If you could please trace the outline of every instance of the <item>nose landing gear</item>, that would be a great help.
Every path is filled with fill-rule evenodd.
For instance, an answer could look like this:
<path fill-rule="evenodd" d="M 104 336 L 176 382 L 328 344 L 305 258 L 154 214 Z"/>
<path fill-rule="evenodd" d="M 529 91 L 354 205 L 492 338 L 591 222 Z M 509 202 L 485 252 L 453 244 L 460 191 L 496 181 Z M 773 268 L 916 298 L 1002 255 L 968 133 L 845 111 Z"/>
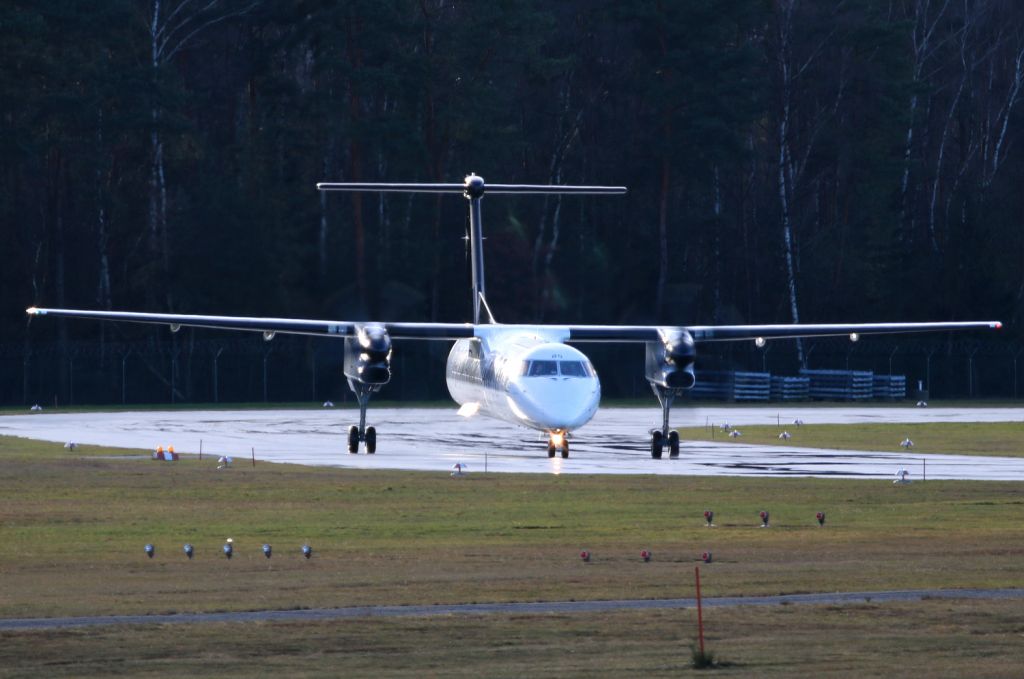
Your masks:
<path fill-rule="evenodd" d="M 569 457 L 569 453 L 568 432 L 554 431 L 549 433 L 549 440 L 547 450 L 549 458 L 554 458 L 557 450 L 561 452 L 561 456 L 564 460 Z"/>

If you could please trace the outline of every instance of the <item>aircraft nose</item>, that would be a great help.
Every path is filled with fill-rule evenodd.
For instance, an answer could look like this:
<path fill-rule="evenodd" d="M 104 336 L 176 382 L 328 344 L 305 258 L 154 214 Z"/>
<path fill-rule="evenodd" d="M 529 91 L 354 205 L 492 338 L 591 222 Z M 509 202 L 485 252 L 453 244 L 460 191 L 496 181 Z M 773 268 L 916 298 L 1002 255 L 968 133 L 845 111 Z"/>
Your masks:
<path fill-rule="evenodd" d="M 529 418 L 542 428 L 554 430 L 573 430 L 586 424 L 596 412 L 600 399 L 600 385 L 597 379 L 561 378 L 551 378 L 531 384 L 520 392 L 519 401 L 520 407 Z"/>

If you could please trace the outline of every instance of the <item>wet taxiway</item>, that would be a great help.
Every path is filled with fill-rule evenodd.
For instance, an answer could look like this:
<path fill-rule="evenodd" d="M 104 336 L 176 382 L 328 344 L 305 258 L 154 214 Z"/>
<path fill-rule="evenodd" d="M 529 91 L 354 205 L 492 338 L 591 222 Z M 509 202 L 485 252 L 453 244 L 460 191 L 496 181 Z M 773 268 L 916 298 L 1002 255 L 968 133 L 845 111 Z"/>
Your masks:
<path fill-rule="evenodd" d="M 52 441 L 147 449 L 171 445 L 179 452 L 233 456 L 237 464 L 247 463 L 253 451 L 257 460 L 353 468 L 449 471 L 460 462 L 473 472 L 767 476 L 807 476 L 861 478 L 891 478 L 902 465 L 913 479 L 936 479 L 1024 480 L 1024 458 L 917 454 L 899 451 L 898 441 L 893 442 L 893 452 L 817 450 L 792 446 L 756 446 L 728 443 L 683 442 L 679 459 L 651 460 L 648 448 L 649 432 L 661 420 L 658 408 L 605 408 L 571 440 L 571 459 L 547 459 L 543 434 L 484 417 L 462 418 L 451 408 L 370 408 L 368 422 L 379 430 L 376 455 L 346 453 L 346 430 L 357 418 L 357 412 L 349 409 L 68 413 L 38 413 L 0 417 L 0 434 Z M 720 425 L 779 424 L 791 428 L 796 419 L 808 423 L 953 422 L 1023 422 L 1024 408 L 806 407 L 808 406 L 678 408 L 673 414 L 673 425 Z"/>

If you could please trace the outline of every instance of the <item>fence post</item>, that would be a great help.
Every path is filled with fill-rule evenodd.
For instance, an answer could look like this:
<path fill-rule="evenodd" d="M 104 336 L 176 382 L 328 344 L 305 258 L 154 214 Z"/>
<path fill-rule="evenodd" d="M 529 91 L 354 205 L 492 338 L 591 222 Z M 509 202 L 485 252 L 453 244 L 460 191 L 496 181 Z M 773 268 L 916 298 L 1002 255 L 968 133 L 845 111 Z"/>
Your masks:
<path fill-rule="evenodd" d="M 978 350 L 978 347 L 974 347 L 968 354 L 969 382 L 969 397 L 974 398 L 974 388 L 973 369 L 974 357 Z"/>
<path fill-rule="evenodd" d="M 268 359 L 273 350 L 272 348 L 263 352 L 263 358 L 262 362 L 263 366 L 263 399 L 264 403 L 268 402 L 267 368 Z"/>
<path fill-rule="evenodd" d="M 1018 398 L 1018 359 L 1022 352 L 1024 352 L 1024 348 L 1021 348 L 1014 354 L 1013 359 L 1013 394 L 1015 399 Z"/>
<path fill-rule="evenodd" d="M 28 352 L 23 358 L 23 404 L 28 405 L 29 375 L 30 371 L 29 371 L 31 352 Z"/>
<path fill-rule="evenodd" d="M 122 356 L 121 365 L 121 376 L 122 398 L 122 404 L 125 405 L 127 401 L 126 400 L 126 362 L 133 349 L 132 347 L 129 347 Z"/>
<path fill-rule="evenodd" d="M 219 347 L 215 353 L 213 359 L 213 380 L 214 402 L 219 404 L 219 394 L 218 361 L 219 357 L 224 350 L 224 347 Z"/>

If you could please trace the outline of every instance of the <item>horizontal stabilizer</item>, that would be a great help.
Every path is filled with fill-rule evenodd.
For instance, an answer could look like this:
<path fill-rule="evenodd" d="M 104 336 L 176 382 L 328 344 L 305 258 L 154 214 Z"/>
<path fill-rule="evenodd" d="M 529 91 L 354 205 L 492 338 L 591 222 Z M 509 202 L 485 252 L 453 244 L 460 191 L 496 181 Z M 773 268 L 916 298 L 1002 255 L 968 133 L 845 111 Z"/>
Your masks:
<path fill-rule="evenodd" d="M 321 182 L 316 185 L 319 191 L 370 192 L 389 193 L 448 193 L 474 195 L 479 196 L 485 193 L 498 194 L 565 194 L 588 195 L 615 195 L 627 193 L 627 188 L 622 186 L 545 185 L 541 184 L 485 184 L 482 178 L 470 174 L 463 183 L 423 183 Z"/>

